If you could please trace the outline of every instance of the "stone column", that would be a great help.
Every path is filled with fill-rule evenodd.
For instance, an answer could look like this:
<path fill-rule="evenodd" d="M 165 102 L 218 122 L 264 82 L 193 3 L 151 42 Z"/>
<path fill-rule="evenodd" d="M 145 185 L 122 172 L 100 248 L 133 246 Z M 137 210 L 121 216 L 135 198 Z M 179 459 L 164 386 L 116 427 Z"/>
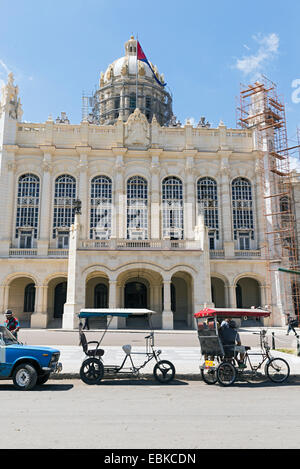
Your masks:
<path fill-rule="evenodd" d="M 230 186 L 229 163 L 229 157 L 231 153 L 223 151 L 219 153 L 221 158 L 220 165 L 220 178 L 219 176 L 220 184 L 220 200 L 221 214 L 220 212 L 222 230 L 223 236 L 223 242 L 225 253 L 225 257 L 234 257 L 234 242 L 232 228 L 232 221 L 231 198 Z"/>
<path fill-rule="evenodd" d="M 47 302 L 48 286 L 42 285 L 42 286 L 36 284 L 35 306 L 35 310 L 31 317 L 31 328 L 46 328 L 48 323 L 47 306 Z"/>
<path fill-rule="evenodd" d="M 193 240 L 195 236 L 194 232 L 195 224 L 195 204 L 196 194 L 195 189 L 193 168 L 194 166 L 194 152 L 190 151 L 189 152 L 185 151 L 186 162 L 185 173 L 186 177 L 185 192 L 184 215 L 184 238 L 188 240 Z"/>
<path fill-rule="evenodd" d="M 228 289 L 228 296 L 229 306 L 227 306 L 231 308 L 235 308 L 237 307 L 236 298 L 236 286 L 234 285 L 230 285 L 225 287 Z"/>
<path fill-rule="evenodd" d="M 114 188 L 114 204 L 113 215 L 112 238 L 116 237 L 120 239 L 126 239 L 126 189 L 124 186 L 124 170 L 123 155 L 126 153 L 127 149 L 116 149 L 115 173 Z"/>
<path fill-rule="evenodd" d="M 84 240 L 89 239 L 89 220 L 90 216 L 89 209 L 90 187 L 88 180 L 88 153 L 91 148 L 89 147 L 76 147 L 77 152 L 79 155 L 78 173 L 77 192 L 77 196 L 81 202 L 81 224 L 80 239 Z"/>
<path fill-rule="evenodd" d="M 117 306 L 117 282 L 115 279 L 111 280 L 110 278 L 109 283 L 109 309 L 115 309 Z M 110 323 L 109 328 L 110 329 L 118 329 L 118 317 L 113 317 Z"/>
<path fill-rule="evenodd" d="M 76 316 L 85 305 L 85 285 L 80 275 L 78 257 L 78 246 L 80 226 L 78 213 L 76 213 L 74 225 L 71 226 L 70 233 L 69 248 L 68 269 L 67 300 L 64 306 L 63 323 L 62 325 L 64 329 L 75 329 L 78 325 L 78 319 Z"/>
<path fill-rule="evenodd" d="M 154 239 L 160 239 L 160 183 L 159 179 L 160 169 L 159 155 L 160 151 L 152 155 L 151 172 L 151 205 L 150 216 L 151 224 L 150 233 L 148 234 L 149 238 Z"/>
<path fill-rule="evenodd" d="M 5 159 L 5 150 L 3 150 L 3 160 L 6 161 L 6 167 L 4 164 L 1 173 L 1 180 L 0 200 L 2 217 L 5 223 L 1 223 L 0 230 L 0 256 L 8 256 L 10 245 L 11 247 L 11 240 L 15 238 L 15 234 L 13 232 L 14 222 L 13 217 L 15 214 L 14 206 L 16 189 L 15 172 L 16 170 L 15 155 L 14 151 L 7 152 L 7 156 Z"/>
<path fill-rule="evenodd" d="M 38 251 L 39 256 L 47 257 L 50 237 L 50 227 L 52 194 L 51 186 L 52 154 L 53 150 L 54 152 L 54 147 L 43 147 L 44 155 L 42 164 L 43 172 L 43 178 L 41 182 L 41 196 L 40 200 L 39 221 L 39 238 L 37 243 Z"/>
<path fill-rule="evenodd" d="M 255 199 L 253 204 L 254 220 L 255 221 L 254 225 L 256 245 L 255 249 L 261 249 L 265 237 L 264 230 L 265 223 L 264 216 L 264 211 L 262 208 L 265 203 L 263 196 L 263 185 L 262 187 L 263 178 L 261 174 L 261 163 L 259 157 L 257 157 L 255 165 L 255 181 L 254 185 Z"/>
<path fill-rule="evenodd" d="M 172 329 L 174 328 L 173 321 L 173 313 L 171 310 L 171 280 L 169 279 L 165 279 L 163 280 L 164 302 L 162 316 L 162 328 L 165 329 Z"/>

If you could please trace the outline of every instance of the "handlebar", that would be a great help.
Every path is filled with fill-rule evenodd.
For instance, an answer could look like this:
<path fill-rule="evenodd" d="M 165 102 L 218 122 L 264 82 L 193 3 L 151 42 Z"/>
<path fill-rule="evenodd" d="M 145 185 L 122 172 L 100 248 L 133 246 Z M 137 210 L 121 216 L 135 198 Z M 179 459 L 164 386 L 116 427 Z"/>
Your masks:
<path fill-rule="evenodd" d="M 145 339 L 148 339 L 153 337 L 154 333 L 152 332 L 149 334 L 151 335 L 145 336 Z"/>

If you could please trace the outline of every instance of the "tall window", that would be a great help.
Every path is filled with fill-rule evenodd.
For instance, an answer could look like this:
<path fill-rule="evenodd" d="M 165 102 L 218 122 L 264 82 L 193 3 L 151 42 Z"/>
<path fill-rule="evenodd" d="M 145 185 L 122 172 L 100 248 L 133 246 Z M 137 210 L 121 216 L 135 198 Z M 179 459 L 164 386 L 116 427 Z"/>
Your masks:
<path fill-rule="evenodd" d="M 118 96 L 114 98 L 114 118 L 118 118 L 119 117 L 120 101 L 120 96 Z"/>
<path fill-rule="evenodd" d="M 134 176 L 129 179 L 127 183 L 127 239 L 148 239 L 148 192 L 147 181 L 143 178 L 139 176 Z"/>
<path fill-rule="evenodd" d="M 107 239 L 111 237 L 112 215 L 112 183 L 110 178 L 106 176 L 95 176 L 91 182 L 91 199 L 90 222 L 90 239 Z"/>
<path fill-rule="evenodd" d="M 238 241 L 239 249 L 242 250 L 250 250 L 250 240 L 254 238 L 254 231 L 253 208 L 252 189 L 250 181 L 244 178 L 237 178 L 232 183 L 232 199 L 233 219 L 234 239 Z"/>
<path fill-rule="evenodd" d="M 282 197 L 281 197 L 279 202 L 281 215 L 281 222 L 283 226 L 287 226 L 291 218 L 291 207 L 290 200 L 288 196 L 284 196 Z"/>
<path fill-rule="evenodd" d="M 20 248 L 32 248 L 33 239 L 36 239 L 38 234 L 39 199 L 40 191 L 40 182 L 38 177 L 32 174 L 27 174 L 20 176 L 18 183 L 17 210 L 16 217 L 16 236 L 19 240 Z"/>
<path fill-rule="evenodd" d="M 162 198 L 163 220 L 163 237 L 169 237 L 172 239 L 183 239 L 184 234 L 183 215 L 183 192 L 182 183 L 180 179 L 176 177 L 168 177 L 163 180 L 162 187 Z"/>
<path fill-rule="evenodd" d="M 53 230 L 53 238 L 58 240 L 58 247 L 68 247 L 68 229 L 74 222 L 75 211 L 73 207 L 73 203 L 76 198 L 76 182 L 75 178 L 69 175 L 61 175 L 55 180 L 54 203 Z"/>
<path fill-rule="evenodd" d="M 135 111 L 136 105 L 136 95 L 135 93 L 131 93 L 129 99 L 129 103 L 130 113 L 133 113 Z"/>
<path fill-rule="evenodd" d="M 152 101 L 151 96 L 146 96 L 145 101 L 145 112 L 146 118 L 150 121 L 152 113 Z"/>
<path fill-rule="evenodd" d="M 198 213 L 203 213 L 204 217 L 204 221 L 205 225 L 209 228 L 209 237 L 210 249 L 216 249 L 216 242 L 219 238 L 219 229 L 218 206 L 217 184 L 214 179 L 207 177 L 198 179 L 197 189 Z"/>

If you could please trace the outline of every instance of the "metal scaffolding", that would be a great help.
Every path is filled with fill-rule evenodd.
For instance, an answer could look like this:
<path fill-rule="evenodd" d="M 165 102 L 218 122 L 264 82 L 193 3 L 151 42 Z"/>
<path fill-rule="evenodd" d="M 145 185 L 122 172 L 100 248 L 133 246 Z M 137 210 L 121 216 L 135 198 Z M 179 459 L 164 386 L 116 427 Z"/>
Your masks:
<path fill-rule="evenodd" d="M 297 244 L 296 222 L 292 180 L 293 175 L 290 166 L 290 151 L 298 146 L 289 147 L 288 142 L 284 100 L 278 94 L 276 85 L 263 75 L 260 80 L 249 86 L 241 85 L 240 97 L 237 109 L 238 125 L 244 128 L 253 129 L 254 144 L 260 155 L 260 172 L 262 184 L 264 203 L 262 208 L 264 217 L 264 240 L 262 244 L 262 249 L 267 267 L 267 287 L 269 304 L 274 307 L 285 297 L 283 305 L 283 312 L 300 316 L 300 291 L 299 278 L 294 274 L 289 275 L 279 274 L 279 267 L 289 269 L 293 271 L 299 270 L 299 258 Z M 279 278 L 278 274 L 284 286 L 279 288 L 280 296 L 275 292 L 274 285 Z M 300 130 L 298 129 L 298 137 L 300 146 Z"/>

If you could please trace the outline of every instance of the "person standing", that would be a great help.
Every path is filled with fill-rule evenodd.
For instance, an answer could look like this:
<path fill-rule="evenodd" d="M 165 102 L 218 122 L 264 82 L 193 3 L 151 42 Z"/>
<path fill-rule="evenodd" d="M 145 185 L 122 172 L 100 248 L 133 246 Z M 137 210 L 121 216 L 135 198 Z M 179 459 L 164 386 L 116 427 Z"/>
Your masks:
<path fill-rule="evenodd" d="M 14 336 L 17 339 L 18 332 L 20 328 L 20 325 L 18 319 L 14 316 L 12 311 L 8 309 L 5 312 L 6 319 L 5 323 L 7 328 Z"/>

